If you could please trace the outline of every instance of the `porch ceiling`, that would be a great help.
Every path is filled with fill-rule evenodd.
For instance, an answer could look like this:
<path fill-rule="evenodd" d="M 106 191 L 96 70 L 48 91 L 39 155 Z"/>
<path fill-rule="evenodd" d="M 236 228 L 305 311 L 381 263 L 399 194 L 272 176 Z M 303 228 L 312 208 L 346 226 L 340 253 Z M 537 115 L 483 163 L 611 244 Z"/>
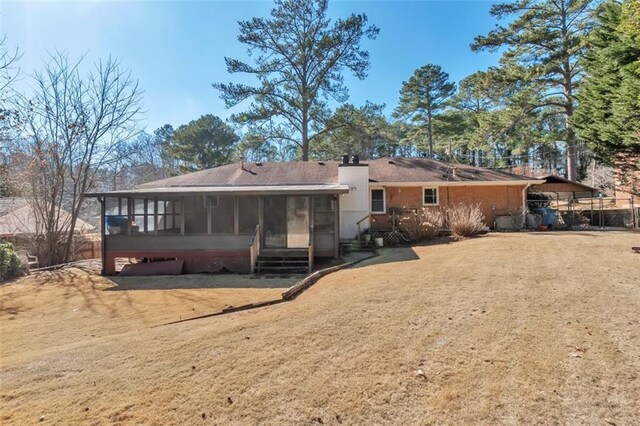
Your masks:
<path fill-rule="evenodd" d="M 126 190 L 98 192 L 84 194 L 88 197 L 96 197 L 151 196 L 171 195 L 175 196 L 182 195 L 293 195 L 316 194 L 340 194 L 349 192 L 349 186 L 336 184 L 324 184 L 320 185 L 287 185 L 253 186 L 205 186 L 183 187 L 145 188 Z"/>

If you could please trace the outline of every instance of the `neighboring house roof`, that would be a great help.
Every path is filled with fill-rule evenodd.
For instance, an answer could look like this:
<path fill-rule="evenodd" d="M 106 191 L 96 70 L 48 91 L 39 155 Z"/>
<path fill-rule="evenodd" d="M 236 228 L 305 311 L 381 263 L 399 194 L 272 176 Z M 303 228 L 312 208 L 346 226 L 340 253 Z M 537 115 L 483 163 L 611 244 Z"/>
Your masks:
<path fill-rule="evenodd" d="M 28 205 L 27 200 L 23 198 L 15 197 L 0 197 L 0 217 L 1 217 L 24 206 Z"/>
<path fill-rule="evenodd" d="M 338 167 L 341 163 L 337 161 L 311 162 L 268 162 L 260 163 L 240 162 L 139 185 L 136 189 L 156 189 L 173 187 L 236 186 L 307 185 L 334 184 L 338 183 Z M 370 181 L 379 183 L 394 182 L 438 183 L 443 182 L 506 182 L 521 181 L 523 185 L 531 181 L 540 181 L 533 178 L 495 170 L 432 160 L 424 158 L 386 158 L 368 161 Z"/>
<path fill-rule="evenodd" d="M 37 233 L 36 215 L 26 199 L 22 198 L 0 198 L 0 235 L 33 234 Z M 80 232 L 90 231 L 96 228 L 78 218 L 75 229 Z M 63 209 L 60 213 L 60 219 L 64 221 L 71 215 Z"/>

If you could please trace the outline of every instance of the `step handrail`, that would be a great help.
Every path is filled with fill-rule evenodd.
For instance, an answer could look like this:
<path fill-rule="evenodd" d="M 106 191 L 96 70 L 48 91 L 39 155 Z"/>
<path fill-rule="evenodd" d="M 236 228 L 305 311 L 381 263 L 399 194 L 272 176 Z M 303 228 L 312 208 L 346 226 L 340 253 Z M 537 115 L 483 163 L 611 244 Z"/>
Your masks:
<path fill-rule="evenodd" d="M 308 249 L 308 273 L 311 273 L 313 269 L 314 257 L 314 247 L 313 243 L 314 233 L 314 224 L 310 224 L 310 231 Z"/>
<path fill-rule="evenodd" d="M 258 223 L 255 228 L 249 247 L 250 259 L 250 269 L 252 274 L 255 272 L 257 261 L 260 252 L 260 248 L 261 243 L 260 238 L 260 227 Z"/>
<path fill-rule="evenodd" d="M 355 223 L 358 225 L 365 220 L 370 218 L 370 216 L 372 215 L 368 214 L 367 215 Z"/>
<path fill-rule="evenodd" d="M 366 220 L 369 219 L 368 228 L 365 228 L 365 230 L 371 228 L 371 224 L 370 220 L 371 216 L 372 215 L 368 214 L 367 215 L 358 221 L 356 222 L 357 228 L 357 236 L 358 240 L 360 240 L 362 231 L 361 230 L 361 223 Z"/>

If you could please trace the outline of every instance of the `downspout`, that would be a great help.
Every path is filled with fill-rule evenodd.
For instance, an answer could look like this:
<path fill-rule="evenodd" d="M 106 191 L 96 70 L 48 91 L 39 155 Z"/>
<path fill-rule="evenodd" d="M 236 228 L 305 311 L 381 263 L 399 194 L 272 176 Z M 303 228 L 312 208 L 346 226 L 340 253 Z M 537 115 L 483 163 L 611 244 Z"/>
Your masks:
<path fill-rule="evenodd" d="M 527 201 L 528 189 L 533 185 L 529 182 L 523 189 L 522 213 L 523 222 L 522 227 L 522 229 L 526 229 L 526 216 L 528 209 L 527 205 Z"/>

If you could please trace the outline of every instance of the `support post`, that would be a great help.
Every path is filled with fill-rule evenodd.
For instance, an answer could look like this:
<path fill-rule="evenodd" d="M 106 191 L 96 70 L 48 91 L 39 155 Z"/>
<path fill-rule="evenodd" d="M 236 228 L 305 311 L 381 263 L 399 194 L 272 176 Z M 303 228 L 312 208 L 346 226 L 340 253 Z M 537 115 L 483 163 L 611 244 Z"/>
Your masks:
<path fill-rule="evenodd" d="M 340 200 L 340 195 L 335 195 L 334 202 L 335 200 L 334 215 L 334 257 L 337 259 L 340 255 L 340 216 L 339 212 L 340 210 L 339 206 Z"/>
<path fill-rule="evenodd" d="M 185 214 L 186 210 L 185 201 L 185 197 L 180 197 L 181 203 L 181 225 L 180 223 L 181 235 L 184 236 L 185 234 Z"/>
<path fill-rule="evenodd" d="M 106 275 L 106 217 L 105 219 L 106 212 L 106 208 L 105 206 L 106 200 L 104 197 L 100 197 L 99 200 L 101 207 L 101 231 L 100 229 L 101 235 L 101 275 Z M 119 204 L 120 207 L 120 201 Z"/>
<path fill-rule="evenodd" d="M 159 221 L 158 220 L 158 198 L 156 195 L 153 200 L 154 206 L 154 235 L 157 236 L 159 235 L 158 225 Z"/>

